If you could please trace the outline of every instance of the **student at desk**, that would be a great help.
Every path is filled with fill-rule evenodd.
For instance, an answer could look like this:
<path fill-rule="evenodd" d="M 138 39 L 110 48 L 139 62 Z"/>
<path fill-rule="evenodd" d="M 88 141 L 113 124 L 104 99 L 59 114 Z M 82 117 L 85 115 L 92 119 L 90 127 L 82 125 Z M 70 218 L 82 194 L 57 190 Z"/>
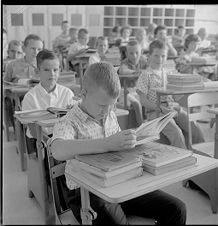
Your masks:
<path fill-rule="evenodd" d="M 66 108 L 72 106 L 75 102 L 73 99 L 74 93 L 68 88 L 61 85 L 57 83 L 60 71 L 60 63 L 58 58 L 53 51 L 45 49 L 38 53 L 37 58 L 37 68 L 40 79 L 40 83 L 26 93 L 22 102 L 22 110 L 27 110 L 46 109 L 49 107 L 55 107 Z M 34 140 L 30 132 L 29 127 L 27 130 L 27 137 L 29 138 L 27 143 L 31 144 Z M 48 133 L 50 134 L 53 132 L 48 129 Z M 29 145 L 29 151 L 31 148 Z"/>
<path fill-rule="evenodd" d="M 187 120 L 187 116 L 184 110 L 176 104 L 177 106 L 174 105 L 175 102 L 172 97 L 167 96 L 161 97 L 161 104 L 160 109 L 157 109 L 157 98 L 156 91 L 151 88 L 157 88 L 164 87 L 166 80 L 166 72 L 163 67 L 165 61 L 167 56 L 167 45 L 159 40 L 155 40 L 150 44 L 149 49 L 149 63 L 148 67 L 140 76 L 137 82 L 136 89 L 140 97 L 141 104 L 145 107 L 147 111 L 147 115 L 148 119 L 152 119 L 156 117 L 156 113 L 155 111 L 159 110 L 165 114 L 171 110 L 178 110 L 177 116 L 168 123 L 162 131 L 162 132 L 167 138 L 170 141 L 171 145 L 182 148 L 186 149 L 186 144 L 183 132 L 187 135 L 188 133 Z M 192 137 L 193 143 L 197 143 L 204 142 L 203 134 L 193 121 L 192 125 Z M 173 109 L 169 106 L 171 105 L 176 107 L 172 107 Z"/>
<path fill-rule="evenodd" d="M 97 51 L 97 52 L 93 54 L 89 57 L 89 65 L 102 61 L 105 61 L 106 59 L 106 53 L 108 49 L 108 41 L 107 37 L 100 36 L 100 38 L 99 36 L 96 43 Z"/>
<path fill-rule="evenodd" d="M 39 51 L 43 50 L 43 43 L 42 39 L 38 36 L 34 34 L 30 34 L 25 38 L 24 42 L 23 51 L 25 55 L 23 58 L 15 60 L 9 63 L 7 67 L 6 66 L 6 71 L 5 75 L 4 80 L 10 82 L 26 82 L 26 79 L 33 78 L 38 78 L 38 76 L 36 72 L 36 57 Z"/>
<path fill-rule="evenodd" d="M 67 59 L 67 60 L 74 70 L 78 73 L 79 71 L 79 61 L 74 58 L 79 54 L 79 52 L 82 50 L 88 48 L 89 37 L 89 33 L 87 29 L 81 28 L 78 32 L 78 42 L 73 43 L 69 48 Z"/>
<path fill-rule="evenodd" d="M 146 69 L 147 64 L 147 58 L 143 55 L 141 53 L 141 47 L 137 41 L 133 40 L 128 43 L 127 48 L 126 55 L 127 53 L 127 58 L 122 61 L 119 70 L 118 69 L 118 74 L 123 75 L 130 75 L 136 73 L 141 73 L 142 70 Z M 140 103 L 138 94 L 136 93 L 136 89 L 135 89 L 137 78 L 132 78 L 134 79 L 129 79 L 127 82 L 128 91 L 127 100 L 129 103 L 133 108 L 135 113 L 136 119 L 138 125 L 136 126 L 140 126 L 143 121 L 143 116 L 141 103 Z M 122 94 L 121 95 L 118 103 L 121 104 L 124 98 Z M 124 81 L 121 77 L 121 84 L 123 85 Z"/>
<path fill-rule="evenodd" d="M 52 154 L 55 159 L 62 161 L 67 161 L 65 169 L 65 174 L 68 187 L 74 191 L 75 197 L 68 201 L 71 208 L 78 221 L 81 222 L 80 215 L 80 191 L 75 183 L 67 173 L 70 168 L 71 160 L 77 154 L 81 154 L 100 153 L 114 150 L 116 151 L 133 148 L 136 142 L 136 137 L 135 130 L 127 130 L 121 131 L 115 114 L 113 108 L 116 103 L 120 90 L 120 85 L 119 78 L 115 70 L 111 64 L 105 62 L 101 62 L 90 65 L 87 69 L 83 78 L 83 95 L 81 103 L 76 104 L 65 117 L 62 118 L 55 126 L 53 132 L 53 137 L 48 141 L 48 145 L 51 145 Z M 119 204 L 110 203 L 90 193 L 90 203 L 93 210 L 97 212 L 97 217 L 93 222 L 95 225 L 128 224 L 127 215 L 137 215 L 143 217 L 148 217 L 156 219 L 160 224 L 167 225 L 184 225 L 186 221 L 186 208 L 184 203 L 178 199 L 164 192 L 159 190 Z"/>
<path fill-rule="evenodd" d="M 201 75 L 204 80 L 204 81 L 208 81 L 208 79 L 215 80 L 217 79 L 215 73 L 215 67 L 213 66 L 194 67 L 190 65 L 187 64 L 189 63 L 206 64 L 207 62 L 206 58 L 204 57 L 200 57 L 198 53 L 196 52 L 198 48 L 198 46 L 200 42 L 200 38 L 198 35 L 192 34 L 190 36 L 189 34 L 185 40 L 184 48 L 185 46 L 185 52 L 180 55 L 178 59 L 175 60 L 176 64 L 176 69 L 181 73 L 193 74 L 196 73 Z"/>

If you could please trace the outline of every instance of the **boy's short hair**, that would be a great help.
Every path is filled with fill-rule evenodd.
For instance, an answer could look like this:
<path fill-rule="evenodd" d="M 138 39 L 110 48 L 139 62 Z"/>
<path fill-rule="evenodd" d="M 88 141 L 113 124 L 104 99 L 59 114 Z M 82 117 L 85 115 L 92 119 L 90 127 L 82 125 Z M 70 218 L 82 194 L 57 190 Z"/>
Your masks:
<path fill-rule="evenodd" d="M 52 51 L 47 49 L 44 49 L 42 50 L 38 53 L 36 58 L 37 62 L 37 67 L 39 68 L 42 62 L 46 60 L 49 60 L 58 59 L 57 55 Z"/>
<path fill-rule="evenodd" d="M 21 41 L 15 40 L 11 40 L 8 45 L 8 49 L 9 51 L 12 47 L 13 46 L 21 46 L 22 48 L 23 44 Z"/>
<path fill-rule="evenodd" d="M 186 49 L 187 49 L 189 45 L 192 41 L 196 42 L 200 42 L 201 40 L 199 36 L 195 34 L 191 34 L 186 37 L 184 45 Z"/>
<path fill-rule="evenodd" d="M 125 29 L 126 30 L 130 30 L 130 35 L 132 32 L 132 28 L 128 25 L 124 26 L 120 29 L 120 34 L 122 35 Z"/>
<path fill-rule="evenodd" d="M 154 49 L 157 49 L 155 48 L 160 49 L 168 49 L 167 45 L 163 42 L 159 40 L 154 40 L 154 41 L 150 43 L 149 48 L 149 54 L 151 55 L 153 53 Z"/>
<path fill-rule="evenodd" d="M 162 30 L 166 30 L 167 29 L 165 25 L 158 25 L 154 30 L 154 35 L 156 36 L 158 32 L 158 31 Z"/>
<path fill-rule="evenodd" d="M 96 48 L 100 40 L 103 41 L 108 41 L 108 38 L 103 36 L 101 36 L 97 38 L 97 39 L 95 44 Z"/>
<path fill-rule="evenodd" d="M 29 34 L 25 39 L 24 42 L 24 46 L 27 47 L 29 43 L 30 40 L 41 41 L 43 44 L 43 40 L 37 35 L 33 34 Z"/>
<path fill-rule="evenodd" d="M 83 34 L 89 34 L 88 30 L 84 28 L 80 28 L 82 29 L 79 29 L 78 33 L 78 37 L 79 37 Z"/>
<path fill-rule="evenodd" d="M 66 23 L 68 23 L 67 19 L 66 21 L 65 19 L 63 22 L 62 20 L 61 26 Z"/>
<path fill-rule="evenodd" d="M 78 31 L 78 28 L 72 27 L 70 28 L 69 29 L 69 33 L 73 32 L 74 31 Z"/>
<path fill-rule="evenodd" d="M 127 47 L 138 45 L 139 45 L 138 41 L 136 40 L 132 40 L 127 43 Z"/>
<path fill-rule="evenodd" d="M 119 76 L 118 76 L 117 72 L 111 63 L 105 62 L 98 62 L 100 63 L 96 63 L 89 65 L 83 77 L 83 84 L 85 89 L 88 90 L 96 90 L 97 87 L 100 87 L 104 89 L 109 96 L 113 98 L 117 98 L 119 96 L 121 87 L 120 84 Z"/>
<path fill-rule="evenodd" d="M 116 32 L 116 33 L 120 32 L 121 28 L 120 26 L 116 25 L 117 26 L 113 27 L 112 32 Z"/>

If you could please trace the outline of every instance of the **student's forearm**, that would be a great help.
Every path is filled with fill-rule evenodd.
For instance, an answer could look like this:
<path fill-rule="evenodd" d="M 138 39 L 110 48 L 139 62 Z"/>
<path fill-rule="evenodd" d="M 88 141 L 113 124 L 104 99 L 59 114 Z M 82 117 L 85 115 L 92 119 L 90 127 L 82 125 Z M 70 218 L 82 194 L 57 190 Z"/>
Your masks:
<path fill-rule="evenodd" d="M 131 74 L 135 73 L 135 70 L 133 70 L 126 68 L 122 68 L 122 66 L 119 70 L 119 74 L 121 75 L 126 74 Z"/>
<path fill-rule="evenodd" d="M 108 151 L 110 149 L 106 138 L 102 139 L 86 140 L 64 140 L 60 139 L 54 140 L 52 144 L 51 143 L 52 153 L 55 159 L 62 161 L 68 160 L 73 158 L 77 154 L 81 154 L 100 153 Z"/>
<path fill-rule="evenodd" d="M 155 110 L 157 106 L 155 106 L 157 105 L 153 103 L 148 100 L 145 95 L 141 94 L 140 97 L 140 101 L 142 105 L 143 106 L 148 109 L 151 110 Z"/>

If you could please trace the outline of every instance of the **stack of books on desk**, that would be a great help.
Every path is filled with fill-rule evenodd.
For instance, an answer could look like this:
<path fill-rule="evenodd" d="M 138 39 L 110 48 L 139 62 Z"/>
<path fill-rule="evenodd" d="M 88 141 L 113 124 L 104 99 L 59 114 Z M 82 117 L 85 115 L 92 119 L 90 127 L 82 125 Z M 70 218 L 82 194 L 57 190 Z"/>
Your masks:
<path fill-rule="evenodd" d="M 168 74 L 167 77 L 167 83 L 166 88 L 169 89 L 182 91 L 189 90 L 197 90 L 202 89 L 204 88 L 204 84 L 200 75 L 196 74 L 181 74 L 177 73 L 179 74 Z"/>
<path fill-rule="evenodd" d="M 65 174 L 68 174 L 70 176 L 71 172 L 75 172 L 89 180 L 93 181 L 95 183 L 100 186 L 105 187 L 111 186 L 128 180 L 137 177 L 141 176 L 143 172 L 141 159 L 135 155 L 132 154 L 125 151 L 121 151 L 117 152 L 110 152 L 98 154 L 78 155 L 75 156 L 75 159 L 70 160 L 70 164 L 66 167 Z"/>
<path fill-rule="evenodd" d="M 138 146 L 134 149 L 134 153 L 139 156 L 142 160 L 142 165 L 144 170 L 152 174 L 157 175 L 163 174 L 171 171 L 175 170 L 192 166 L 194 166 L 197 161 L 196 157 L 193 156 L 193 152 L 191 150 L 187 150 L 163 144 L 152 142 L 148 143 L 140 146 Z"/>

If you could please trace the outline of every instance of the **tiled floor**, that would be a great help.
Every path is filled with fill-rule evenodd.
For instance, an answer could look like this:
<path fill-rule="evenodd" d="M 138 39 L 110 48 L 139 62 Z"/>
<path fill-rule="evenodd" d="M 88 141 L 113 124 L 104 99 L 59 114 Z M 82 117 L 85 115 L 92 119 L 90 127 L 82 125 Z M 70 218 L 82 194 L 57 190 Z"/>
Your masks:
<path fill-rule="evenodd" d="M 27 177 L 26 172 L 22 172 L 20 168 L 20 162 L 18 156 L 16 152 L 16 141 L 10 142 L 6 142 L 5 137 L 3 140 L 3 209 L 3 225 L 29 225 L 44 224 L 40 207 L 33 197 L 33 199 L 28 197 L 27 186 Z M 177 183 L 162 189 L 179 198 L 185 202 L 187 207 L 187 224 L 212 224 L 218 225 L 218 213 L 213 215 L 210 205 L 209 200 L 206 196 L 199 192 L 195 190 L 188 188 L 184 188 L 181 183 Z M 199 124 L 203 129 L 205 136 L 206 140 L 212 140 L 214 136 L 213 134 L 214 128 L 210 130 L 209 124 Z"/>

